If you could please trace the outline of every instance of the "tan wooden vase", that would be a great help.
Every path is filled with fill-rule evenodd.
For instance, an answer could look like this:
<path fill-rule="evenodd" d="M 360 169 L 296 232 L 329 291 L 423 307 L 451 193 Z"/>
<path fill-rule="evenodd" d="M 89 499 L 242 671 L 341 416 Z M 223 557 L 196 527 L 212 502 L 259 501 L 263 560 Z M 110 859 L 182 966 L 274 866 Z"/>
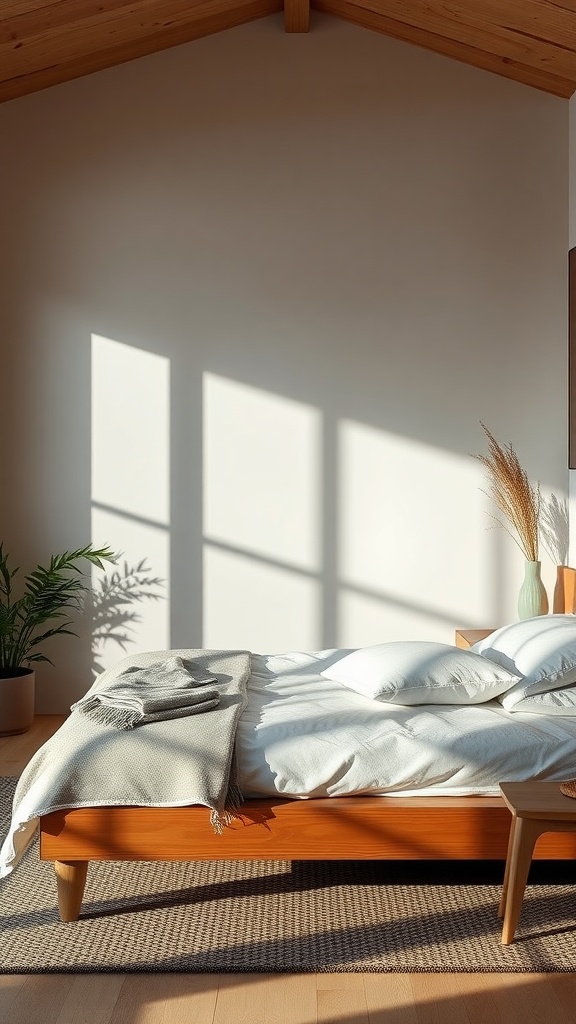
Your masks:
<path fill-rule="evenodd" d="M 31 726 L 34 718 L 35 698 L 35 674 L 33 669 L 20 669 L 19 674 L 7 678 L 0 676 L 0 735 L 8 735 L 26 732 Z"/>
<path fill-rule="evenodd" d="M 576 574 L 574 569 L 565 565 L 557 565 L 557 574 L 553 597 L 553 613 L 576 613 Z"/>

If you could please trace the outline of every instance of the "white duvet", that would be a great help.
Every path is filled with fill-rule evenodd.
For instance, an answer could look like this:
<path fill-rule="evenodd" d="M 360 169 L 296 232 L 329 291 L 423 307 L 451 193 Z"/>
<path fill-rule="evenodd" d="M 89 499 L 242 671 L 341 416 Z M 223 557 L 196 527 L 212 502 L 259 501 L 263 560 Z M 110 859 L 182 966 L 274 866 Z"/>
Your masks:
<path fill-rule="evenodd" d="M 237 737 L 240 785 L 245 797 L 277 795 L 293 798 L 340 796 L 354 794 L 419 795 L 498 795 L 498 781 L 541 777 L 561 780 L 576 777 L 576 719 L 507 712 L 496 700 L 474 706 L 434 705 L 408 707 L 376 702 L 320 675 L 321 671 L 347 653 L 339 649 L 318 652 L 275 655 L 252 655 L 252 673 L 248 685 L 248 703 L 241 717 Z"/>

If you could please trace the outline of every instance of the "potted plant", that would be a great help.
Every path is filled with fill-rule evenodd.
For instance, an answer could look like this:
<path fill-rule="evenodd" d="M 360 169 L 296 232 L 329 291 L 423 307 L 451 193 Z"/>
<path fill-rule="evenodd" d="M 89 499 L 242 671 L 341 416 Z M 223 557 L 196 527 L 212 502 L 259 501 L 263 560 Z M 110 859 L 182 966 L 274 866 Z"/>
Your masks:
<path fill-rule="evenodd" d="M 73 615 L 81 610 L 83 597 L 90 589 L 90 580 L 81 567 L 83 562 L 103 568 L 103 561 L 116 561 L 117 555 L 107 546 L 99 549 L 90 544 L 72 551 L 52 556 L 47 567 L 39 565 L 25 578 L 19 596 L 13 596 L 13 582 L 20 569 L 9 567 L 9 558 L 0 542 L 0 735 L 25 732 L 31 727 L 34 714 L 35 676 L 33 664 L 40 661 L 54 663 L 40 650 L 48 639 L 59 634 L 77 635 L 70 629 Z"/>

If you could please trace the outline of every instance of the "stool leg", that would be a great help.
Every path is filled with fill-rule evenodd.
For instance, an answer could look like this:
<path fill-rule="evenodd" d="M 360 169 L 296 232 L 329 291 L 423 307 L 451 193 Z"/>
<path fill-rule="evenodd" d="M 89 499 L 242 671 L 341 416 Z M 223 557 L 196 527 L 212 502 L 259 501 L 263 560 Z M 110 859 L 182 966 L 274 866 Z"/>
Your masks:
<path fill-rule="evenodd" d="M 505 866 L 505 870 L 500 903 L 498 911 L 498 917 L 503 919 L 505 911 L 509 884 L 510 868 L 514 838 L 514 834 L 517 820 L 516 814 L 513 814 L 511 821 L 509 836 Z"/>
<path fill-rule="evenodd" d="M 506 945 L 512 942 L 519 921 L 523 897 L 533 853 L 535 842 L 543 830 L 541 821 L 534 819 L 528 819 L 517 817 L 511 838 L 509 857 L 510 862 L 506 881 L 507 889 L 501 942 Z"/>

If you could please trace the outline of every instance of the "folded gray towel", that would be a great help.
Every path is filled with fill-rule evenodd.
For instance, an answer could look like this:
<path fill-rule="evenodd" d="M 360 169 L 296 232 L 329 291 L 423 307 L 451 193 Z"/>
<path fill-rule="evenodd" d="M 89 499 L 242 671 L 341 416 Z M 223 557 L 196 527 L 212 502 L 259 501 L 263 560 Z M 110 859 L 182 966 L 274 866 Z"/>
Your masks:
<path fill-rule="evenodd" d="M 218 706 L 220 699 L 219 691 L 211 686 L 217 682 L 215 676 L 208 676 L 194 663 L 175 656 L 152 663 L 145 667 L 129 667 L 120 672 L 101 690 L 97 690 L 98 680 L 86 695 L 70 707 L 72 711 L 77 710 L 100 724 L 126 730 L 141 725 L 206 712 Z"/>

